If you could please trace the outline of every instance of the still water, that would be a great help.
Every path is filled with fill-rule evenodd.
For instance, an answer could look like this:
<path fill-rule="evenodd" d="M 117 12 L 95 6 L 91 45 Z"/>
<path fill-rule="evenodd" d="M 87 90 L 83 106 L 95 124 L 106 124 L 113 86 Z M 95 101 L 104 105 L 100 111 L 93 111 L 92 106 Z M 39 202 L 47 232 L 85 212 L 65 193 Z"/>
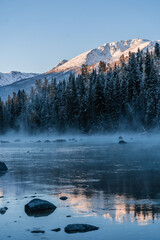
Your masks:
<path fill-rule="evenodd" d="M 8 207 L 7 211 L 4 215 L 0 215 L 0 239 L 28 240 L 33 239 L 79 240 L 80 239 L 98 240 L 137 239 L 159 239 L 160 219 L 160 144 L 159 137 L 142 136 L 126 136 L 125 139 L 129 143 L 122 145 L 118 144 L 118 136 L 109 137 L 99 136 L 92 138 L 87 137 L 83 138 L 70 139 L 66 137 L 67 142 L 45 142 L 44 138 L 40 142 L 36 142 L 39 138 L 32 140 L 21 140 L 20 142 L 12 140 L 8 143 L 0 143 L 0 161 L 5 162 L 9 170 L 6 174 L 0 176 L 0 207 Z M 35 197 L 48 200 L 57 206 L 55 212 L 48 216 L 44 217 L 28 217 L 24 211 L 24 205 Z M 94 225 L 99 227 L 99 230 L 91 232 L 85 233 L 68 234 L 64 232 L 64 227 L 71 223 L 85 223 Z M 30 232 L 36 229 L 45 230 L 44 234 L 38 233 L 34 234 Z M 56 228 L 61 228 L 61 232 L 54 232 L 50 230 Z M 64 201 L 59 199 L 62 196 L 67 196 L 68 200 Z"/>

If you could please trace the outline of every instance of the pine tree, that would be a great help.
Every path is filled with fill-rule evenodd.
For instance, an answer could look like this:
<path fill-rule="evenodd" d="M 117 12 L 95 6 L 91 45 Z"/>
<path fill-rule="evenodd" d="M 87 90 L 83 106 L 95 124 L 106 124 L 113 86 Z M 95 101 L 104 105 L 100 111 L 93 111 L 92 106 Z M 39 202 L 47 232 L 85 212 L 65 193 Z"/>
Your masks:
<path fill-rule="evenodd" d="M 155 45 L 155 51 L 154 52 L 157 58 L 159 58 L 160 56 L 160 46 L 157 42 Z"/>
<path fill-rule="evenodd" d="M 1 134 L 4 133 L 5 122 L 4 111 L 4 105 L 3 100 L 2 102 L 0 98 L 0 132 Z"/>

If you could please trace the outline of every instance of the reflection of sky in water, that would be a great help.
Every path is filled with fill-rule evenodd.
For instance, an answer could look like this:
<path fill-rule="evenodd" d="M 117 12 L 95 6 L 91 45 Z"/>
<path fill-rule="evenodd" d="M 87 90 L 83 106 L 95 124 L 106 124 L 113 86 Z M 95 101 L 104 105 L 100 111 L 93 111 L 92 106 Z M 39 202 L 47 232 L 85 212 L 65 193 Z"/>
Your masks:
<path fill-rule="evenodd" d="M 116 228 L 117 234 L 124 234 L 132 239 L 128 232 L 123 231 L 123 226 L 127 225 L 131 234 L 136 229 L 136 231 L 142 231 L 137 226 L 142 226 L 147 228 L 147 226 L 157 226 L 152 235 L 156 236 L 156 232 L 159 228 L 160 198 L 160 148 L 157 144 L 146 148 L 146 145 L 133 143 L 123 146 L 116 144 L 103 141 L 97 144 L 93 140 L 90 144 L 88 140 L 83 142 L 52 143 L 47 144 L 39 143 L 19 143 L 0 145 L 0 161 L 5 161 L 9 169 L 7 174 L 0 176 L 0 196 L 4 195 L 4 198 L 0 198 L 0 207 L 6 206 L 9 208 L 5 215 L 0 215 L 0 225 L 4 230 L 0 233 L 0 237 L 8 232 L 6 226 L 12 225 L 17 218 L 21 227 L 21 231 L 25 231 L 26 239 L 32 239 L 32 235 L 28 235 L 27 228 L 39 227 L 47 229 L 55 227 L 65 227 L 68 223 L 81 222 L 89 223 L 100 226 L 99 232 L 101 236 L 113 238 L 108 232 Z M 48 216 L 45 220 L 41 219 L 28 218 L 24 213 L 24 204 L 30 200 L 34 195 L 51 201 L 57 205 L 58 207 L 55 213 Z M 81 239 L 59 233 L 58 239 Z M 69 199 L 66 201 L 60 201 L 59 197 L 66 195 Z M 149 239 L 150 235 L 147 231 L 143 233 L 145 239 Z M 71 218 L 66 218 L 67 215 L 71 215 Z M 48 240 L 52 238 L 49 233 Z M 95 237 L 99 233 L 93 233 Z M 89 235 L 84 235 L 83 239 Z"/>

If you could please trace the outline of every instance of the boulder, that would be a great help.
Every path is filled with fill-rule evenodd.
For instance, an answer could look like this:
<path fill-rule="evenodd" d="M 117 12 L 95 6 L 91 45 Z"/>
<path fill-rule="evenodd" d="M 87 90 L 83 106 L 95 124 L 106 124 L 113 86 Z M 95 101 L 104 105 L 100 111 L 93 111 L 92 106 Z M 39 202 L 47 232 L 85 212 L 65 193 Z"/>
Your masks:
<path fill-rule="evenodd" d="M 8 169 L 5 163 L 4 162 L 0 162 L 0 172 L 6 172 Z"/>
<path fill-rule="evenodd" d="M 97 230 L 100 228 L 92 225 L 86 224 L 70 224 L 65 227 L 65 232 L 68 233 L 72 233 L 85 232 Z"/>
<path fill-rule="evenodd" d="M 36 217 L 47 216 L 54 212 L 56 208 L 56 206 L 48 201 L 36 198 L 35 198 L 25 205 L 25 211 L 28 216 L 32 216 Z"/>

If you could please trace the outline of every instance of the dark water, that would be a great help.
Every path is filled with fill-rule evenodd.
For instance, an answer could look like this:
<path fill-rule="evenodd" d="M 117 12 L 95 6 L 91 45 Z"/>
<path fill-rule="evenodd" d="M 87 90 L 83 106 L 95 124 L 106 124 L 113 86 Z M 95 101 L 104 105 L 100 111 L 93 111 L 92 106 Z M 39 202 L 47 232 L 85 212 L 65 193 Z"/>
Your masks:
<path fill-rule="evenodd" d="M 124 145 L 119 145 L 116 137 L 110 138 L 99 137 L 82 139 L 77 138 L 77 142 L 73 141 L 61 142 L 39 143 L 27 141 L 26 143 L 22 142 L 0 143 L 0 161 L 4 161 L 7 165 L 9 169 L 8 173 L 0 176 L 0 196 L 4 196 L 0 201 L 0 207 L 7 206 L 8 210 L 4 215 L 0 215 L 0 239 L 8 239 L 9 237 L 16 240 L 23 239 L 103 239 L 159 239 L 160 218 L 160 144 L 158 138 L 154 139 L 149 137 L 147 139 L 134 136 L 133 138 L 127 137 L 128 144 Z M 48 200 L 55 204 L 57 207 L 56 211 L 47 217 L 36 218 L 27 216 L 24 211 L 24 205 L 31 200 L 34 196 Z M 70 223 L 86 223 L 98 226 L 100 229 L 94 232 L 74 234 L 69 235 L 64 232 L 64 227 Z M 45 230 L 45 234 L 34 234 L 30 232 L 35 229 Z M 51 229 L 61 227 L 60 233 L 52 232 Z M 63 202 L 58 198 L 65 195 L 69 199 Z M 68 219 L 66 215 L 72 215 Z"/>

